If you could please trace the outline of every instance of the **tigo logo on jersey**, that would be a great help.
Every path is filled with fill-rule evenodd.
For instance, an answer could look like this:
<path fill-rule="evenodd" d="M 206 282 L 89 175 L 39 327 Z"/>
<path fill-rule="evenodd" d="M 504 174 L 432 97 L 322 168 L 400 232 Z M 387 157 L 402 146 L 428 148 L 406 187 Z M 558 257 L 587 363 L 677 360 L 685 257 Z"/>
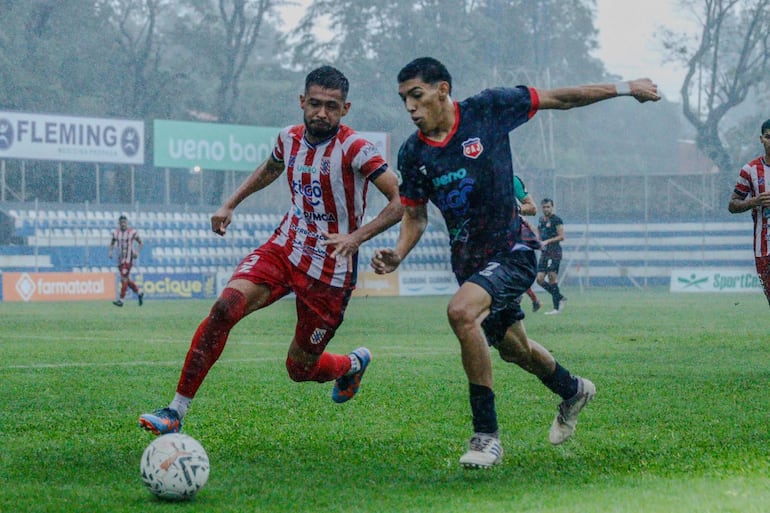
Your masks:
<path fill-rule="evenodd" d="M 463 153 L 465 156 L 473 159 L 477 159 L 484 149 L 479 137 L 475 137 L 467 140 L 462 143 Z"/>

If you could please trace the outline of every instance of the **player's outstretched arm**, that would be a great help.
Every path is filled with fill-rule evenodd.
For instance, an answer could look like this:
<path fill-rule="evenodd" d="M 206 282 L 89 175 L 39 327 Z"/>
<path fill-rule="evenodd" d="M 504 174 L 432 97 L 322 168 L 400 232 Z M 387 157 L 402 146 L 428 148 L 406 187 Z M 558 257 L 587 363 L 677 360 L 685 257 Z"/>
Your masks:
<path fill-rule="evenodd" d="M 255 170 L 250 176 L 246 178 L 211 218 L 211 225 L 212 231 L 220 235 L 225 235 L 227 227 L 231 223 L 233 210 L 246 198 L 255 192 L 264 188 L 276 180 L 284 170 L 284 163 L 276 161 L 271 155 L 259 166 Z"/>
<path fill-rule="evenodd" d="M 586 106 L 601 101 L 620 96 L 631 96 L 641 103 L 649 101 L 660 101 L 657 85 L 648 78 L 614 83 L 581 85 L 547 90 L 537 90 L 539 98 L 538 109 L 546 109 L 567 110 L 572 108 Z"/>
<path fill-rule="evenodd" d="M 406 207 L 401 222 L 399 236 L 395 248 L 376 250 L 371 262 L 371 266 L 377 274 L 386 274 L 394 271 L 416 245 L 427 227 L 427 204 L 414 207 Z"/>
<path fill-rule="evenodd" d="M 373 183 L 388 200 L 388 204 L 382 209 L 376 217 L 350 234 L 322 232 L 325 239 L 319 243 L 323 246 L 330 246 L 334 248 L 331 256 L 347 257 L 356 253 L 362 244 L 396 224 L 402 217 L 405 208 L 401 205 L 398 187 L 398 177 L 393 171 L 387 170 L 375 179 Z"/>

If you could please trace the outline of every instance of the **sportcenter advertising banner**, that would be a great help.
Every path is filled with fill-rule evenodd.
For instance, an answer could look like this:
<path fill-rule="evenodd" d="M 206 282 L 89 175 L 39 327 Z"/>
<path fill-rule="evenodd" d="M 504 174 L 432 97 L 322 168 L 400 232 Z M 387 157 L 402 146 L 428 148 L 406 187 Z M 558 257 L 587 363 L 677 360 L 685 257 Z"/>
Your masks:
<path fill-rule="evenodd" d="M 73 301 L 88 300 L 113 300 L 116 296 L 116 273 L 23 273 L 2 273 L 2 281 L 3 301 L 16 302 Z"/>
<path fill-rule="evenodd" d="M 713 292 L 762 292 L 762 286 L 755 270 L 751 269 L 740 270 L 736 269 L 720 269 L 712 270 L 690 269 L 676 269 L 671 271 L 670 292 L 698 293 Z"/>
<path fill-rule="evenodd" d="M 270 155 L 281 127 L 269 127 L 160 120 L 154 120 L 153 125 L 154 165 L 158 167 L 234 171 L 252 171 Z M 389 155 L 389 134 L 377 132 L 359 132 L 373 143 L 387 160 Z"/>
<path fill-rule="evenodd" d="M 218 294 L 215 274 L 187 273 L 137 273 L 134 277 L 135 282 L 145 295 L 145 301 L 149 299 L 192 299 L 215 298 Z"/>
<path fill-rule="evenodd" d="M 126 164 L 144 164 L 144 122 L 139 120 L 96 118 L 0 111 L 0 160 L 5 158 Z"/>

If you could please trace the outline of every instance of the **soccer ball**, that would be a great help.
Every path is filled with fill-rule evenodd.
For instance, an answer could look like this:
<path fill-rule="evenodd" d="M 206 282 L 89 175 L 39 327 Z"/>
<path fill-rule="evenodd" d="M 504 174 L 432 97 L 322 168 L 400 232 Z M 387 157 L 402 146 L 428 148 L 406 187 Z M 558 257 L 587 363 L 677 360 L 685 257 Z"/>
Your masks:
<path fill-rule="evenodd" d="M 184 500 L 192 498 L 204 486 L 208 479 L 210 468 L 208 456 L 201 444 L 189 435 L 175 433 L 158 436 L 145 450 L 141 458 L 140 467 L 142 479 L 151 493 L 159 498 L 167 500 Z"/>

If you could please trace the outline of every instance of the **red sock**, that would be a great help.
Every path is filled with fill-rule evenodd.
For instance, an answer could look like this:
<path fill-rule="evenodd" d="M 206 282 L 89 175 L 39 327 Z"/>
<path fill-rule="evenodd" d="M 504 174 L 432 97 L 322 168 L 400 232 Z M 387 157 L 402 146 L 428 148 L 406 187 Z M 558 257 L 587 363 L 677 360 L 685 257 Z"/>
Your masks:
<path fill-rule="evenodd" d="M 533 302 L 537 302 L 538 300 L 536 293 L 535 293 L 531 288 L 526 291 L 527 294 Z"/>
<path fill-rule="evenodd" d="M 351 366 L 350 357 L 347 355 L 342 355 L 323 352 L 314 367 L 309 367 L 293 360 L 287 357 L 286 364 L 287 369 L 292 380 L 299 382 L 308 381 L 315 381 L 321 383 L 329 381 L 343 376 L 350 370 Z"/>
<path fill-rule="evenodd" d="M 133 281 L 129 281 L 127 284 L 130 289 L 135 293 L 138 294 L 139 292 L 139 290 L 137 286 Z"/>
<path fill-rule="evenodd" d="M 342 355 L 323 352 L 318 363 L 315 381 L 323 383 L 343 376 L 351 369 L 351 363 L 349 355 Z"/>
<path fill-rule="evenodd" d="M 120 298 L 123 299 L 125 297 L 127 288 L 127 283 L 124 281 L 122 281 L 121 284 L 120 294 Z"/>
<path fill-rule="evenodd" d="M 232 327 L 245 315 L 246 307 L 246 297 L 240 292 L 231 288 L 226 288 L 213 306 L 208 317 L 203 320 L 193 336 L 192 341 L 185 360 L 177 388 L 177 392 L 186 397 L 193 398 L 211 368 L 221 355 Z"/>

